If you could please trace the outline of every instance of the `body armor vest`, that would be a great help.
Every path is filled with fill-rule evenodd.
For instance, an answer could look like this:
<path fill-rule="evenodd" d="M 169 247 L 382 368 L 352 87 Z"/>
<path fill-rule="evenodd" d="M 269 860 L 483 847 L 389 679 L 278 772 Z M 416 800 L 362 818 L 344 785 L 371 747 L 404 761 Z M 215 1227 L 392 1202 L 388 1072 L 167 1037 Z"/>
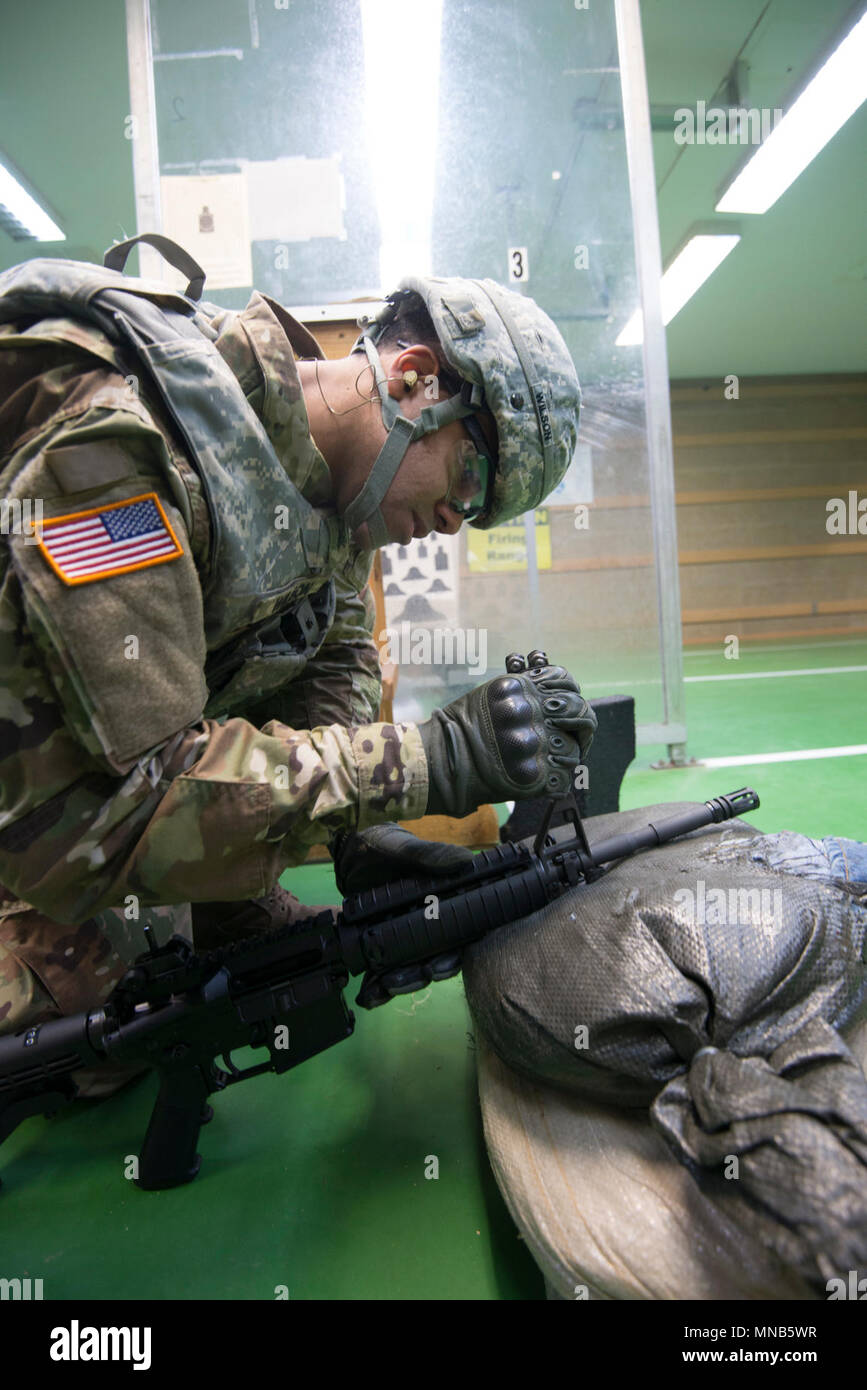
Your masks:
<path fill-rule="evenodd" d="M 345 560 L 346 533 L 341 523 L 311 505 L 289 477 L 262 423 L 213 341 L 219 336 L 209 321 L 220 307 L 194 301 L 155 282 L 127 277 L 118 271 L 90 263 L 44 258 L 25 262 L 0 274 L 0 319 L 75 317 L 96 325 L 155 387 L 202 483 L 211 525 L 211 573 L 203 588 L 205 634 L 209 655 L 205 670 L 209 693 L 205 714 L 211 717 L 242 707 L 294 679 L 319 648 L 335 615 L 334 559 L 359 590 L 365 586 L 370 566 L 370 553 L 352 551 L 349 565 Z"/>

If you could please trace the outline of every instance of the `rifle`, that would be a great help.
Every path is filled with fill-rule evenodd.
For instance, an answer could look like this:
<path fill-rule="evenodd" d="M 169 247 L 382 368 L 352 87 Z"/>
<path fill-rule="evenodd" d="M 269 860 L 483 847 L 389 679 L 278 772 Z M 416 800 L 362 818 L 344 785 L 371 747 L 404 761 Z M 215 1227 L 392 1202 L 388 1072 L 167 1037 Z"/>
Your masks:
<path fill-rule="evenodd" d="M 549 800 L 536 838 L 481 851 L 461 873 L 429 880 L 399 880 L 345 898 L 336 919 L 328 912 L 200 954 L 179 934 L 158 947 L 146 926 L 147 946 L 100 1009 L 35 1025 L 0 1040 L 0 1144 L 28 1115 L 51 1114 L 77 1096 L 74 1072 L 111 1061 L 154 1066 L 161 1083 L 139 1157 L 138 1186 L 146 1190 L 166 1189 L 194 1180 L 202 1162 L 196 1151 L 201 1125 L 213 1117 L 206 1097 L 266 1071 L 285 1072 L 352 1034 L 356 1021 L 342 994 L 350 976 L 364 975 L 355 1003 L 368 1011 L 432 981 L 453 977 L 461 968 L 461 950 L 489 932 L 536 911 L 572 887 L 593 881 L 634 853 L 758 808 L 759 798 L 751 788 L 742 788 L 635 832 L 616 835 L 590 848 L 576 802 L 566 804 L 566 823 L 548 831 L 559 797 Z M 240 1070 L 230 1054 L 243 1046 L 268 1049 L 268 1060 Z"/>

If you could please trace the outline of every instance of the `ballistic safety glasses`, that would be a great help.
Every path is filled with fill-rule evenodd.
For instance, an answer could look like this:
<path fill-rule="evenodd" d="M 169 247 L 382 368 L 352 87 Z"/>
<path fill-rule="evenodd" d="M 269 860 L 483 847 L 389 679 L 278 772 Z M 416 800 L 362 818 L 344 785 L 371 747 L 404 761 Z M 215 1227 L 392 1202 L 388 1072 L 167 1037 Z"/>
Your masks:
<path fill-rule="evenodd" d="M 492 451 L 477 421 L 471 416 L 466 416 L 461 421 L 469 437 L 458 446 L 453 463 L 450 486 L 446 504 L 465 521 L 470 521 L 482 513 L 489 503 L 495 472 L 495 462 L 491 457 Z"/>

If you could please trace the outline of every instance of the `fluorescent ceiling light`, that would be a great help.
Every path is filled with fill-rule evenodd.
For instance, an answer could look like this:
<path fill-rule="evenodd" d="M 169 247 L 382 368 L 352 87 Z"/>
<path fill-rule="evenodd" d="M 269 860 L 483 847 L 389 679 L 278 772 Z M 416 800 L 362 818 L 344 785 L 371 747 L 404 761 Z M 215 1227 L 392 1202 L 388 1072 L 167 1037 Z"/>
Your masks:
<path fill-rule="evenodd" d="M 0 224 L 14 240 L 62 241 L 66 240 L 65 234 L 14 177 L 4 165 L 0 162 Z"/>
<path fill-rule="evenodd" d="M 697 234 L 690 239 L 663 275 L 660 290 L 663 325 L 667 325 L 707 279 L 741 239 L 740 234 Z M 640 307 L 632 316 L 616 340 L 616 346 L 636 345 L 643 342 L 643 315 Z"/>
<path fill-rule="evenodd" d="M 772 206 L 867 97 L 867 16 L 867 12 L 856 24 L 723 194 L 716 206 L 716 212 L 763 213 Z"/>
<path fill-rule="evenodd" d="M 365 74 L 365 116 L 372 178 L 381 230 L 380 267 L 382 291 L 389 292 L 406 274 L 429 275 L 431 271 L 431 230 L 438 112 L 442 0 L 429 0 L 424 4 L 407 4 L 405 0 L 361 0 Z M 410 106 L 395 99 L 398 85 L 407 89 Z"/>

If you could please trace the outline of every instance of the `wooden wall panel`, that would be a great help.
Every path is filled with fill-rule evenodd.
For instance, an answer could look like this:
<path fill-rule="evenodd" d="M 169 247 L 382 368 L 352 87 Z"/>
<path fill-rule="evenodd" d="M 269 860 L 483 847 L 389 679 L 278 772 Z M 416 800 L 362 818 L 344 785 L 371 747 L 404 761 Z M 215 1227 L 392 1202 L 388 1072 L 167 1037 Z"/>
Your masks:
<path fill-rule="evenodd" d="M 682 612 L 685 644 L 712 644 L 733 633 L 748 641 L 789 637 L 846 635 L 867 632 L 867 535 L 829 535 L 827 501 L 854 489 L 860 498 L 867 497 L 867 377 L 862 375 L 803 378 L 740 379 L 738 400 L 725 401 L 722 381 L 672 383 L 671 394 Z M 744 557 L 722 559 L 725 551 Z"/>

